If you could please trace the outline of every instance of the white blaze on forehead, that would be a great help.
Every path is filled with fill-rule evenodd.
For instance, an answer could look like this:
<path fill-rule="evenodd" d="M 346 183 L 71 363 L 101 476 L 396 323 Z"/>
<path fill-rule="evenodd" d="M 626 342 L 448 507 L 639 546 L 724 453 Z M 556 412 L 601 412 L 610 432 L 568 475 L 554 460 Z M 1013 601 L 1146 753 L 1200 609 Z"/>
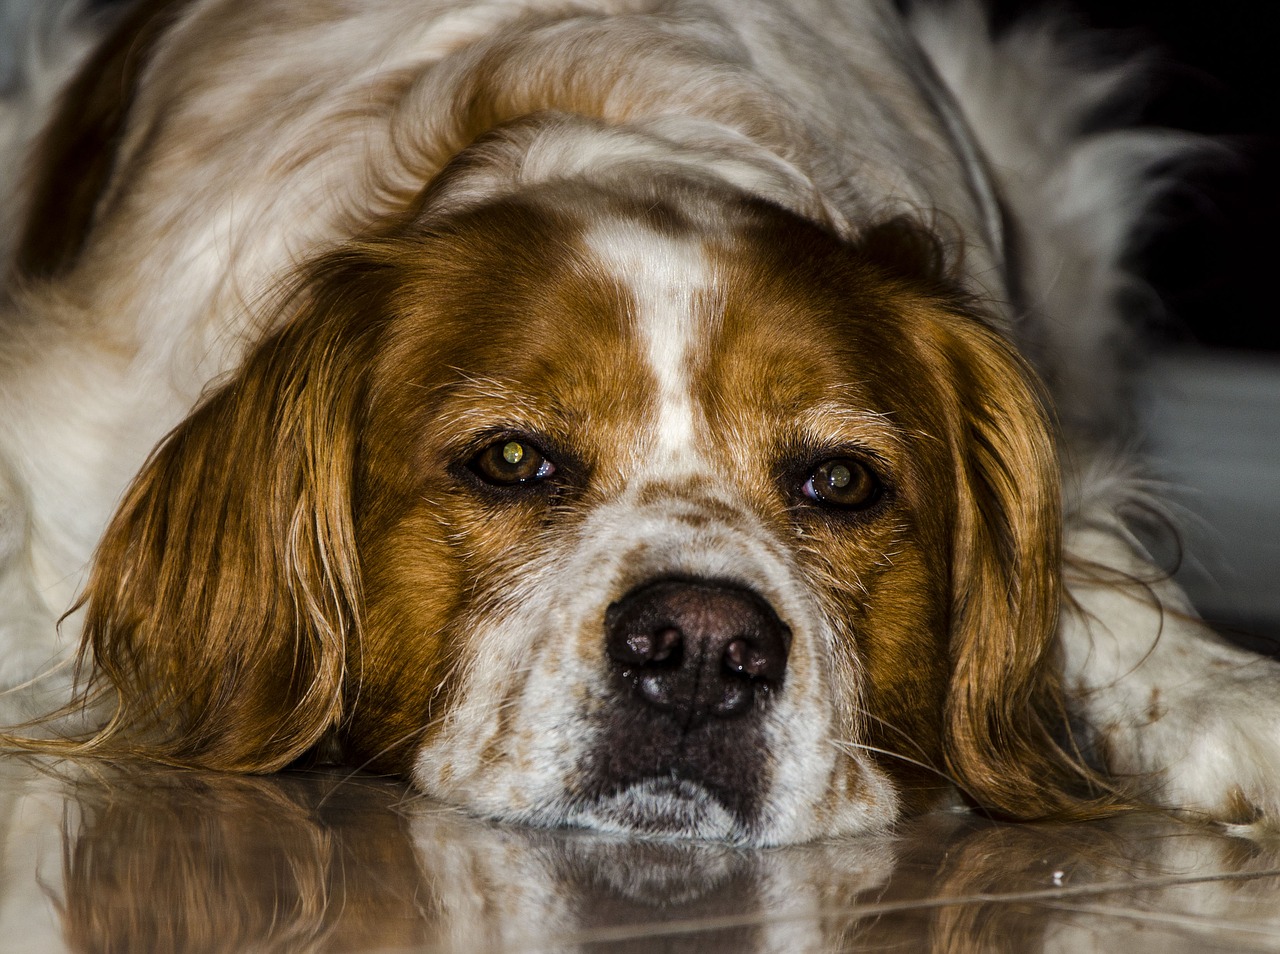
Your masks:
<path fill-rule="evenodd" d="M 628 292 L 634 305 L 635 330 L 657 383 L 658 411 L 657 423 L 658 459 L 668 463 L 687 461 L 694 452 L 696 406 L 691 392 L 690 366 L 696 343 L 702 335 L 703 311 L 713 281 L 712 268 L 702 244 L 697 239 L 667 236 L 634 222 L 614 220 L 594 227 L 584 241 L 600 266 Z"/>

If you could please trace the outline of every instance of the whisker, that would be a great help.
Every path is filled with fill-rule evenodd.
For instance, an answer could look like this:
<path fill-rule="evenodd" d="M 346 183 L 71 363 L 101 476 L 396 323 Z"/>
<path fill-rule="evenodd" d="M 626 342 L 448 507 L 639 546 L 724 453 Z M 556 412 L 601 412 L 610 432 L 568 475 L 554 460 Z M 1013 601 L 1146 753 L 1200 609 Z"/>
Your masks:
<path fill-rule="evenodd" d="M 979 801 L 964 785 L 941 769 L 922 761 L 912 758 L 901 753 L 864 743 L 842 740 L 833 740 L 831 744 L 838 748 L 847 750 L 852 749 L 878 754 L 895 759 L 922 769 L 929 773 L 938 777 L 954 787 L 973 801 Z"/>
<path fill-rule="evenodd" d="M 863 707 L 856 707 L 857 713 L 872 722 L 895 734 L 917 750 L 921 756 L 927 756 L 923 746 L 913 735 L 893 723 Z"/>
<path fill-rule="evenodd" d="M 335 788 L 320 799 L 318 807 L 323 806 L 331 794 L 344 784 L 353 783 L 357 780 L 357 776 L 368 771 L 369 767 L 388 752 L 424 734 L 430 727 L 430 723 L 425 723 L 392 740 L 362 762 L 351 766 L 349 771 L 344 772 Z"/>

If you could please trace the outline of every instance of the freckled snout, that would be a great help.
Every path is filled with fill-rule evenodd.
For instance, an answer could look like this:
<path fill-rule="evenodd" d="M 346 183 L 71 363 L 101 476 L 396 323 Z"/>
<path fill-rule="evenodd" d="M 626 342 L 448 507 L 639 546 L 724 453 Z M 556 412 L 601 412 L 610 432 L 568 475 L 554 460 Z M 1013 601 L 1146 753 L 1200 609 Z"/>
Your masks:
<path fill-rule="evenodd" d="M 607 609 L 605 623 L 606 649 L 618 681 L 657 716 L 663 713 L 687 731 L 709 720 L 735 718 L 763 708 L 783 683 L 792 633 L 763 599 L 746 589 L 717 582 L 670 579 L 648 583 L 633 590 Z"/>

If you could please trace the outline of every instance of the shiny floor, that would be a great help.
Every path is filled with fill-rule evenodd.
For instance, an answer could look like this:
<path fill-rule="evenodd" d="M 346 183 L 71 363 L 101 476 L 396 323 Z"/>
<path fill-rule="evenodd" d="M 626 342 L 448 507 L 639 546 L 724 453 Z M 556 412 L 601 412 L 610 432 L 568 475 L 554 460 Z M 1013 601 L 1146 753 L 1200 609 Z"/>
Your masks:
<path fill-rule="evenodd" d="M 965 813 L 936 814 L 911 821 L 893 835 L 763 851 L 738 851 L 725 846 L 626 842 L 578 832 L 537 832 L 487 825 L 422 800 L 394 781 L 327 771 L 254 778 L 45 765 L 10 758 L 0 761 L 0 950 L 20 952 L 692 952 L 1123 952 L 1280 951 L 1280 843 L 1255 842 L 1152 816 L 1070 827 L 997 824 Z"/>

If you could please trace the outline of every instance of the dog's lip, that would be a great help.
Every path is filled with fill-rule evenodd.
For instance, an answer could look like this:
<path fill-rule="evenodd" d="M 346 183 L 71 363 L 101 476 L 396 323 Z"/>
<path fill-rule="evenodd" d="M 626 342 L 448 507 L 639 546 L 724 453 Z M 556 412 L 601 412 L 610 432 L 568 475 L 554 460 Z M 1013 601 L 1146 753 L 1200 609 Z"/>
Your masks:
<path fill-rule="evenodd" d="M 736 814 L 710 789 L 696 782 L 676 777 L 649 777 L 620 785 L 579 805 L 574 822 L 597 830 L 618 832 L 636 836 L 695 838 L 716 841 L 731 840 L 742 832 L 743 824 Z"/>

